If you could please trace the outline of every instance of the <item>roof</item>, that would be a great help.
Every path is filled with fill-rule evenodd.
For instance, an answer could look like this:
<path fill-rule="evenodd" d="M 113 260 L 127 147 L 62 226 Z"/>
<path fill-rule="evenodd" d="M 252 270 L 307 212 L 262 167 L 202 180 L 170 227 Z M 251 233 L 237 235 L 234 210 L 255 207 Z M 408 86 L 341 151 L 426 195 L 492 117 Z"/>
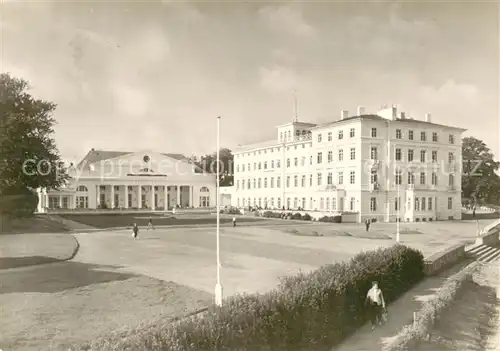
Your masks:
<path fill-rule="evenodd" d="M 448 128 L 462 131 L 466 131 L 466 129 L 434 123 L 416 119 L 406 118 L 404 119 L 398 118 L 395 120 L 390 120 L 375 114 L 369 114 L 363 115 L 353 116 L 320 125 L 310 129 L 319 129 L 337 124 L 343 122 L 347 121 L 362 120 L 368 119 L 369 120 L 383 121 L 390 122 L 395 122 L 412 123 L 426 125 L 431 126 Z"/>
<path fill-rule="evenodd" d="M 117 151 L 113 151 L 99 150 L 91 149 L 83 159 L 78 163 L 77 168 L 79 168 L 85 164 L 90 164 L 98 162 L 105 160 L 122 156 L 135 153 L 136 152 Z M 174 153 L 161 153 L 162 155 L 181 161 L 191 164 L 194 164 L 182 154 Z M 196 164 L 196 171 L 201 171 L 201 167 L 200 169 Z"/>
<path fill-rule="evenodd" d="M 317 126 L 317 124 L 308 122 L 294 121 L 295 122 L 290 122 L 282 125 L 276 126 L 279 127 L 283 127 L 291 125 L 299 125 L 313 127 Z"/>
<path fill-rule="evenodd" d="M 242 152 L 246 150 L 263 148 L 271 146 L 275 146 L 282 145 L 275 139 L 271 140 L 269 140 L 251 144 L 243 145 L 239 146 L 233 150 L 233 153 L 237 153 Z"/>

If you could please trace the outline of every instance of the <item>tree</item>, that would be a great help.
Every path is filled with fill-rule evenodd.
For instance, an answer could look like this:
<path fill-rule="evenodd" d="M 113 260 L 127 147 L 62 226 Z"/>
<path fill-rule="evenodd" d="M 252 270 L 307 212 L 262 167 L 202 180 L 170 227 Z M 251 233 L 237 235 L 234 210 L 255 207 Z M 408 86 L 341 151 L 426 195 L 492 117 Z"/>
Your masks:
<path fill-rule="evenodd" d="M 498 170 L 500 163 L 494 160 L 493 154 L 483 141 L 473 137 L 467 137 L 462 140 L 462 160 L 463 164 L 462 185 L 462 190 L 464 198 L 470 198 L 476 201 L 483 201 L 489 203 L 498 203 L 500 187 L 500 177 L 494 172 Z"/>
<path fill-rule="evenodd" d="M 234 177 L 234 168 L 232 151 L 227 148 L 221 148 L 219 151 L 219 157 L 220 161 L 219 170 L 219 181 L 220 186 L 229 186 L 233 185 Z M 217 173 L 217 157 L 216 152 L 201 157 L 200 161 L 198 162 L 198 166 L 208 173 Z"/>
<path fill-rule="evenodd" d="M 15 211 L 23 202 L 20 197 L 27 197 L 26 202 L 30 203 L 29 208 L 33 207 L 31 200 L 34 189 L 39 187 L 58 188 L 67 181 L 69 177 L 60 156 L 53 137 L 56 121 L 52 116 L 57 106 L 53 103 L 35 98 L 28 93 L 30 87 L 27 81 L 2 73 L 0 77 L 0 193 L 2 199 L 0 206 L 1 213 L 14 215 L 17 213 L 23 215 L 30 211 Z"/>

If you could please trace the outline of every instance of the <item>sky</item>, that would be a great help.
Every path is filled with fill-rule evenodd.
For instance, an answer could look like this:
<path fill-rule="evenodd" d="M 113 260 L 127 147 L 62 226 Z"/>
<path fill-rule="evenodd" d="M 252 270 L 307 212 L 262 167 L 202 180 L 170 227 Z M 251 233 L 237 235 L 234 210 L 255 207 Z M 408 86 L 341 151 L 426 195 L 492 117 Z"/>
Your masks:
<path fill-rule="evenodd" d="M 385 1 L 345 2 L 272 2 L 104 1 L 70 2 L 3 0 L 1 5 L 1 70 L 30 81 L 33 95 L 57 103 L 55 137 L 62 156 L 68 161 L 81 159 L 91 148 L 124 151 L 150 150 L 199 156 L 216 150 L 216 117 L 221 116 L 221 147 L 230 147 L 277 138 L 275 126 L 294 120 L 294 92 L 299 120 L 314 123 L 323 123 L 339 119 L 342 108 L 355 113 L 357 106 L 364 106 L 367 112 L 375 112 L 383 105 L 396 104 L 411 117 L 419 119 L 429 112 L 434 122 L 467 128 L 466 134 L 483 139 L 496 155 L 500 155 L 499 92 L 499 5 L 493 2 L 389 2 Z"/>

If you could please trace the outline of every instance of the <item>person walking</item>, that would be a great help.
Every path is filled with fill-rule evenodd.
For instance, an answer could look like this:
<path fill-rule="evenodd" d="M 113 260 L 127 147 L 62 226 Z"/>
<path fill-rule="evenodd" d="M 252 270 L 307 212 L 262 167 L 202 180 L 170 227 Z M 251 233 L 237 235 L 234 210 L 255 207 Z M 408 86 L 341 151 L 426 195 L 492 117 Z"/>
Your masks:
<path fill-rule="evenodd" d="M 371 221 L 370 219 L 366 219 L 365 222 L 366 232 L 370 231 L 369 230 L 369 226 L 370 228 Z"/>
<path fill-rule="evenodd" d="M 372 282 L 372 288 L 368 292 L 365 301 L 365 306 L 366 306 L 369 318 L 372 325 L 372 331 L 378 325 L 382 324 L 382 317 L 386 306 L 382 291 L 381 290 L 378 285 L 377 281 Z"/>
<path fill-rule="evenodd" d="M 476 217 L 476 207 L 474 206 L 472 210 L 472 216 L 474 220 Z"/>
<path fill-rule="evenodd" d="M 132 231 L 133 229 L 133 238 L 136 239 L 138 235 L 139 229 L 136 223 L 134 223 L 133 226 Z"/>
<path fill-rule="evenodd" d="M 233 217 L 232 221 L 233 227 L 236 227 L 236 217 Z"/>
<path fill-rule="evenodd" d="M 152 218 L 153 217 L 149 217 L 148 225 L 147 229 L 150 230 L 150 229 L 154 230 L 155 229 L 153 225 Z"/>

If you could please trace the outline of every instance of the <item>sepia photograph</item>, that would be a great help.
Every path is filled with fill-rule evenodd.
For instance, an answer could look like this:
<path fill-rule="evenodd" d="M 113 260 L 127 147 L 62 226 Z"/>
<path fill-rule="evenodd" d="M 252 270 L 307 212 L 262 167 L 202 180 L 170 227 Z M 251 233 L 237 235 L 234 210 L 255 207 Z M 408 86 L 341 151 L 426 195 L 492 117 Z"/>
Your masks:
<path fill-rule="evenodd" d="M 0 351 L 431 351 L 500 351 L 500 1 L 394 0 L 0 0 Z"/>

